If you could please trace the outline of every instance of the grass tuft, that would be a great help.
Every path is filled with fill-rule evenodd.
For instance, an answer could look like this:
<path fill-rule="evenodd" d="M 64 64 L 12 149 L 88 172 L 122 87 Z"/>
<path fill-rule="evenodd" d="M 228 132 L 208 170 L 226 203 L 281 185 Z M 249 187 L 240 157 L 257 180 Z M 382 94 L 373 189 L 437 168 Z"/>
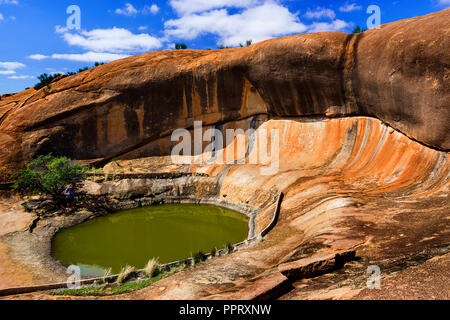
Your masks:
<path fill-rule="evenodd" d="M 136 271 L 135 268 L 128 265 L 123 267 L 115 283 L 110 283 L 107 278 L 112 274 L 110 269 L 106 270 L 104 276 L 92 286 L 89 286 L 77 289 L 66 289 L 53 291 L 51 294 L 65 296 L 108 296 L 133 292 L 148 286 L 162 279 L 170 276 L 187 268 L 204 263 L 207 256 L 200 251 L 193 255 L 191 259 L 179 263 L 171 266 L 167 265 L 163 268 L 159 265 L 158 259 L 153 258 L 149 260 L 144 270 L 144 274 L 149 278 L 145 280 L 136 280 L 125 283 L 124 282 L 128 280 L 133 272 Z M 225 255 L 234 252 L 234 247 L 228 243 L 225 247 Z M 211 258 L 222 256 L 221 251 L 215 248 L 211 252 Z"/>
<path fill-rule="evenodd" d="M 132 272 L 133 273 L 135 270 L 135 268 L 131 266 L 127 265 L 128 266 L 123 267 L 117 279 L 117 283 L 121 284 L 129 278 Z"/>
<path fill-rule="evenodd" d="M 147 277 L 151 277 L 149 278 L 156 276 L 159 270 L 159 265 L 158 258 L 153 258 L 149 260 L 145 268 L 144 267 L 144 271 Z"/>
<path fill-rule="evenodd" d="M 206 260 L 206 256 L 203 252 L 199 251 L 200 252 L 195 253 L 193 257 L 194 263 L 196 264 L 204 262 Z"/>
<path fill-rule="evenodd" d="M 220 253 L 218 249 L 216 248 L 214 248 L 211 252 L 211 254 L 210 252 L 212 258 L 219 257 L 220 255 Z"/>
<path fill-rule="evenodd" d="M 112 269 L 110 268 L 106 270 L 105 271 L 105 272 L 102 278 L 102 283 L 106 283 L 108 282 L 108 278 L 112 275 Z"/>
<path fill-rule="evenodd" d="M 162 279 L 169 275 L 159 275 L 159 276 L 149 279 L 143 281 L 135 282 L 131 282 L 119 285 L 117 284 L 110 285 L 106 284 L 101 286 L 96 286 L 86 287 L 78 289 L 69 289 L 59 290 L 52 292 L 53 295 L 66 296 L 108 296 L 128 293 L 136 291 L 146 287 Z"/>
<path fill-rule="evenodd" d="M 234 251 L 234 247 L 229 243 L 225 246 L 225 252 L 228 254 L 232 253 Z"/>

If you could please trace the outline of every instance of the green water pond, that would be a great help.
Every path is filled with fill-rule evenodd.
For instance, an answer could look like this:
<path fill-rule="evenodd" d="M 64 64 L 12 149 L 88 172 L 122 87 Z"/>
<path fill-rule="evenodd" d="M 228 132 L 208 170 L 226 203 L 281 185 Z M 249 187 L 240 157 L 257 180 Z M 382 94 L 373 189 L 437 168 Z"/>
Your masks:
<path fill-rule="evenodd" d="M 123 211 L 95 219 L 64 230 L 56 234 L 52 242 L 52 256 L 66 266 L 75 265 L 80 267 L 83 276 L 102 276 L 107 268 L 112 268 L 113 273 L 118 273 L 124 265 L 129 265 L 142 269 L 151 258 L 158 258 L 160 263 L 167 263 L 187 258 L 200 251 L 206 253 L 215 248 L 222 248 L 228 243 L 234 244 L 246 240 L 248 233 L 248 218 L 237 212 L 219 207 L 207 205 L 172 204 L 139 208 Z"/>

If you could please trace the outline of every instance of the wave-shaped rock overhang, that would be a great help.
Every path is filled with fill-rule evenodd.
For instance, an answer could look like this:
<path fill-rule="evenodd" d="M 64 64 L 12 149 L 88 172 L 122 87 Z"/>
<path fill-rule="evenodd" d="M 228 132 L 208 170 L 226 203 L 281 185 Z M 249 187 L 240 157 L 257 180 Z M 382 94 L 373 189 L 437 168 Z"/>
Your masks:
<path fill-rule="evenodd" d="M 450 149 L 449 122 L 450 74 L 450 9 L 436 13 L 383 25 L 380 30 L 371 30 L 359 35 L 332 32 L 297 35 L 266 41 L 249 47 L 210 51 L 184 50 L 153 52 L 112 62 L 74 76 L 64 78 L 39 91 L 30 89 L 12 96 L 2 96 L 0 103 L 0 174 L 4 181 L 10 172 L 18 168 L 37 154 L 52 152 L 78 159 L 106 159 L 129 152 L 170 134 L 176 128 L 190 128 L 195 120 L 201 120 L 208 124 L 222 123 L 246 118 L 256 114 L 266 114 L 270 117 L 312 116 L 317 115 L 332 117 L 365 115 L 378 118 L 412 138 L 428 146 L 445 151 Z"/>

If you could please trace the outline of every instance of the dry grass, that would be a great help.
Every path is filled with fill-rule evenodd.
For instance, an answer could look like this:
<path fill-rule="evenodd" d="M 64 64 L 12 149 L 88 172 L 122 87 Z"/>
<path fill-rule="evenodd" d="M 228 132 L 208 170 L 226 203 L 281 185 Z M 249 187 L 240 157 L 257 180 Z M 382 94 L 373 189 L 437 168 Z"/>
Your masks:
<path fill-rule="evenodd" d="M 129 277 L 131 273 L 135 271 L 135 267 L 134 267 L 127 265 L 128 266 L 123 267 L 117 279 L 117 283 L 121 284 L 122 283 Z"/>
<path fill-rule="evenodd" d="M 147 277 L 151 278 L 156 275 L 157 271 L 159 271 L 158 269 L 159 265 L 158 258 L 153 258 L 149 260 L 145 268 L 144 267 L 144 271 L 147 276 Z"/>
<path fill-rule="evenodd" d="M 108 278 L 112 275 L 112 269 L 110 268 L 106 270 L 102 278 L 102 283 L 104 283 L 108 282 Z"/>

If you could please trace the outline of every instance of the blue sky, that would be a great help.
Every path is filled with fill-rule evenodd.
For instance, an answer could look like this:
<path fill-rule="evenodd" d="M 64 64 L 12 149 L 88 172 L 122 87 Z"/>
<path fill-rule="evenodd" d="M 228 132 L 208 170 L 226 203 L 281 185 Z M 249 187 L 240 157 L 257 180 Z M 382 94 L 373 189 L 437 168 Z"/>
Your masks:
<path fill-rule="evenodd" d="M 371 4 L 381 7 L 381 24 L 438 11 L 450 7 L 450 0 L 333 0 L 163 0 L 67 0 L 49 1 L 27 0 L 0 0 L 0 94 L 20 91 L 35 84 L 37 76 L 43 73 L 64 73 L 93 65 L 95 61 L 105 62 L 150 51 L 172 49 L 177 42 L 186 43 L 189 48 L 201 49 L 216 48 L 221 45 L 236 46 L 251 38 L 254 43 L 267 39 L 290 34 L 326 31 L 351 32 L 357 24 L 366 27 L 366 22 L 370 15 L 366 11 Z M 77 5 L 80 9 L 81 24 L 79 29 L 68 29 L 67 19 L 72 15 L 66 13 L 69 5 Z"/>

